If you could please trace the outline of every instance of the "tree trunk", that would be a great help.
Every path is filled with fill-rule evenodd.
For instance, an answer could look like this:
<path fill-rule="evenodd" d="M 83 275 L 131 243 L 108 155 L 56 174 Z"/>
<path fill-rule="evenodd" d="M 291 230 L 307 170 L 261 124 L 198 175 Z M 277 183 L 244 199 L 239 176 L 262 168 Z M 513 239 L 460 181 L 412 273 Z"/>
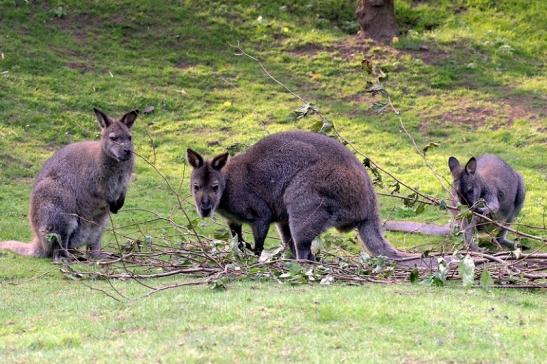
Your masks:
<path fill-rule="evenodd" d="M 398 35 L 398 31 L 394 11 L 394 0 L 359 0 L 357 5 L 356 14 L 359 23 L 364 34 L 377 42 L 387 43 L 391 42 L 392 38 Z"/>

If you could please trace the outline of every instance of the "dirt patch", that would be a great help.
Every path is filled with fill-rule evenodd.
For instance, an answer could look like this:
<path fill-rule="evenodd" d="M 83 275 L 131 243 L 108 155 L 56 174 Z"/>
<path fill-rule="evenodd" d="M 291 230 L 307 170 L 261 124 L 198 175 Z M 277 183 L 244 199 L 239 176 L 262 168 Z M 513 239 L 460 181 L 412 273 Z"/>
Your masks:
<path fill-rule="evenodd" d="M 187 60 L 180 60 L 176 65 L 177 68 L 182 69 L 186 69 L 194 66 L 195 65 L 191 62 Z"/>
<path fill-rule="evenodd" d="M 448 124 L 461 124 L 475 128 L 479 126 L 483 125 L 496 113 L 493 109 L 477 107 L 471 107 L 466 107 L 462 109 L 449 112 L 442 114 L 439 119 L 441 123 Z"/>
<path fill-rule="evenodd" d="M 81 62 L 68 62 L 64 64 L 69 68 L 79 71 L 81 73 L 93 72 L 94 71 L 94 67 L 88 64 Z"/>
<path fill-rule="evenodd" d="M 321 51 L 326 50 L 328 49 L 319 44 L 313 43 L 304 43 L 306 44 L 298 45 L 289 50 L 289 53 L 291 53 L 298 56 L 312 56 L 320 52 Z"/>

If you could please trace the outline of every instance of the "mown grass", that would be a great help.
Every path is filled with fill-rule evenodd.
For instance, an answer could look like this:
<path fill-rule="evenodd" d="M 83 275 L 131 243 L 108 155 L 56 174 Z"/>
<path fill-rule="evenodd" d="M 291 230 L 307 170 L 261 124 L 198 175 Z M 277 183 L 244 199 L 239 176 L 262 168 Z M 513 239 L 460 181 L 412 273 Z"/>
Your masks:
<path fill-rule="evenodd" d="M 370 106 L 376 99 L 366 93 L 366 76 L 360 63 L 365 56 L 389 75 L 386 85 L 406 125 L 420 146 L 437 141 L 440 147 L 429 150 L 426 158 L 448 180 L 447 157 L 454 154 L 461 160 L 486 152 L 499 154 L 526 177 L 527 201 L 518 222 L 542 227 L 545 213 L 546 147 L 545 2 L 503 1 L 412 2 L 397 1 L 397 14 L 403 33 L 392 47 L 379 46 L 347 34 L 356 30 L 352 7 L 343 1 L 198 2 L 112 1 L 91 2 L 69 1 L 32 2 L 8 1 L 0 3 L 0 149 L 0 239 L 29 240 L 26 215 L 31 182 L 43 161 L 64 144 L 97 137 L 98 131 L 90 108 L 96 105 L 115 115 L 136 107 L 155 106 L 155 112 L 140 117 L 134 129 L 137 152 L 153 162 L 177 188 L 185 170 L 184 153 L 187 146 L 209 154 L 242 149 L 271 132 L 296 128 L 312 129 L 317 120 L 312 117 L 296 121 L 290 116 L 300 103 L 263 75 L 257 64 L 235 54 L 230 45 L 240 41 L 246 50 L 258 56 L 282 82 L 320 107 L 345 135 L 370 157 L 407 182 L 425 192 L 441 196 L 447 196 L 400 130 L 394 114 L 375 115 Z M 64 281 L 50 262 L 0 255 L 0 355 L 13 362 L 43 361 L 58 358 L 83 362 L 115 360 L 222 362 L 245 361 L 406 361 L 545 361 L 540 344 L 545 341 L 545 295 L 519 292 L 479 292 L 456 288 L 436 289 L 421 287 L 293 287 L 247 282 L 230 285 L 227 292 L 212 292 L 205 288 L 185 288 L 121 305 L 77 282 Z M 171 193 L 149 165 L 140 160 L 125 206 L 113 221 L 120 226 L 150 217 L 142 208 L 167 214 L 175 205 Z M 429 206 L 420 216 L 396 200 L 380 198 L 382 217 L 444 222 L 449 216 Z M 398 247 L 436 248 L 458 246 L 460 241 L 388 233 L 388 238 Z M 132 282 L 118 282 L 117 287 L 133 298 L 143 291 Z M 162 228 L 144 226 L 145 232 L 162 238 Z M 218 227 L 204 221 L 199 228 L 208 233 Z M 106 247 L 114 247 L 112 235 L 105 235 Z M 188 201 L 188 213 L 196 217 Z M 187 195 L 186 180 L 181 189 Z"/>

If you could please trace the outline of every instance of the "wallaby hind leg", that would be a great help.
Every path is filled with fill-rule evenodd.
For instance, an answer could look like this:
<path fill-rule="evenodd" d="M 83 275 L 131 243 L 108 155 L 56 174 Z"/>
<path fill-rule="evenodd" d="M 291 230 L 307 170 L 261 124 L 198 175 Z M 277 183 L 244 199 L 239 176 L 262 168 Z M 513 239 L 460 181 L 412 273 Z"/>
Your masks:
<path fill-rule="evenodd" d="M 315 238 L 332 225 L 331 222 L 331 215 L 325 211 L 316 209 L 312 214 L 292 214 L 289 210 L 289 221 L 290 231 L 295 243 L 296 257 L 297 260 L 310 260 L 314 262 L 315 258 L 311 251 L 312 242 Z"/>
<path fill-rule="evenodd" d="M 291 234 L 289 224 L 287 223 L 278 223 L 277 226 L 278 231 L 281 238 L 285 246 L 285 248 L 289 247 L 291 251 L 293 258 L 296 259 L 296 250 L 294 241 Z"/>

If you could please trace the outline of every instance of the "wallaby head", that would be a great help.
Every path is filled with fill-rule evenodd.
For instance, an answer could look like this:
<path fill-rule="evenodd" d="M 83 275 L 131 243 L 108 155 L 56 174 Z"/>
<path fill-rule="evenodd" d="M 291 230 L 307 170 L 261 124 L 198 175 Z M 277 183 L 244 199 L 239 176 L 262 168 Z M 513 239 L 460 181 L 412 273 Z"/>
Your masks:
<path fill-rule="evenodd" d="M 94 108 L 98 123 L 101 129 L 101 143 L 104 153 L 111 158 L 117 161 L 126 161 L 132 158 L 133 152 L 131 129 L 138 115 L 139 111 L 135 110 L 129 112 L 125 114 L 118 120 L 114 120 L 98 109 Z"/>
<path fill-rule="evenodd" d="M 209 160 L 205 161 L 201 155 L 191 149 L 187 149 L 187 160 L 193 169 L 191 177 L 191 182 L 190 186 L 197 210 L 202 217 L 207 217 L 213 214 L 219 205 L 223 193 L 225 188 L 225 178 L 221 172 L 222 169 L 226 164 L 228 160 L 228 153 L 221 154 Z"/>
<path fill-rule="evenodd" d="M 477 163 L 475 156 L 471 158 L 463 168 L 455 157 L 451 156 L 449 159 L 448 164 L 453 177 L 453 187 L 461 203 L 468 206 L 473 206 L 479 199 L 481 197 L 482 187 L 480 176 L 476 173 Z"/>

